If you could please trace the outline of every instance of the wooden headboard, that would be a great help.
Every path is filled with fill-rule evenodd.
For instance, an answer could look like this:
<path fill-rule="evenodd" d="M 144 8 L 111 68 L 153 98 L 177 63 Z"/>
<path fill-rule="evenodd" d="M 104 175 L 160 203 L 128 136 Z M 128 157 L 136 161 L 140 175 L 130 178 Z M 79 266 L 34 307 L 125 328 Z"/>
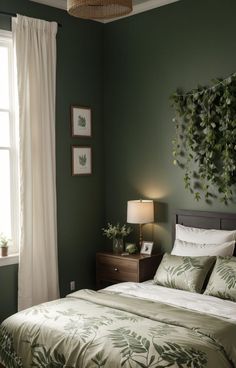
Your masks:
<path fill-rule="evenodd" d="M 172 232 L 172 236 L 173 242 L 175 239 L 175 224 L 180 224 L 186 226 L 207 229 L 211 229 L 232 230 L 236 230 L 236 213 L 232 213 L 210 212 L 201 211 L 183 210 L 177 210 L 174 214 Z"/>

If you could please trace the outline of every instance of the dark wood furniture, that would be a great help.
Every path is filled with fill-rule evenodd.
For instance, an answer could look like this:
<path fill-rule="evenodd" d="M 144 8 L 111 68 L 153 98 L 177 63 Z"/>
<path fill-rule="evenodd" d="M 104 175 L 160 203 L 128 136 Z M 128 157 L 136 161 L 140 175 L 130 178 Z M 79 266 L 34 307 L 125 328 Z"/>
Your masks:
<path fill-rule="evenodd" d="M 186 226 L 207 229 L 233 230 L 236 230 L 236 213 L 231 213 L 211 212 L 203 211 L 181 210 L 177 210 L 174 214 L 173 223 L 173 227 L 172 232 L 173 242 L 175 239 L 175 224 L 180 224 Z M 236 248 L 233 254 L 236 255 Z"/>
<path fill-rule="evenodd" d="M 109 285 L 121 282 L 129 281 L 134 282 L 141 282 L 153 278 L 157 268 L 161 260 L 162 254 L 156 254 L 149 256 L 139 255 L 141 254 L 125 256 L 117 255 L 107 252 L 98 252 L 96 255 L 96 283 L 97 289 L 99 289 Z"/>

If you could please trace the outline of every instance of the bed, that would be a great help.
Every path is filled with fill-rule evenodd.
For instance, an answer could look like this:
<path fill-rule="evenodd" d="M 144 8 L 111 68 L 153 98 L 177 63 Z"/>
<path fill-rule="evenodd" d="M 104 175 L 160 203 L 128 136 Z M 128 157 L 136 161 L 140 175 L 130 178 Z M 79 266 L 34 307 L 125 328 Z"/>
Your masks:
<path fill-rule="evenodd" d="M 33 307 L 12 316 L 5 320 L 0 327 L 0 362 L 5 368 L 54 367 L 60 367 L 91 368 L 96 367 L 113 368 L 158 367 L 223 368 L 236 367 L 236 302 L 209 295 L 157 285 L 154 279 L 144 283 L 123 283 L 114 285 L 97 292 L 92 290 L 81 290 L 69 295 L 65 298 Z M 191 211 L 177 211 L 174 215 L 174 224 L 179 224 L 185 226 L 205 229 L 236 230 L 236 214 L 231 214 Z"/>

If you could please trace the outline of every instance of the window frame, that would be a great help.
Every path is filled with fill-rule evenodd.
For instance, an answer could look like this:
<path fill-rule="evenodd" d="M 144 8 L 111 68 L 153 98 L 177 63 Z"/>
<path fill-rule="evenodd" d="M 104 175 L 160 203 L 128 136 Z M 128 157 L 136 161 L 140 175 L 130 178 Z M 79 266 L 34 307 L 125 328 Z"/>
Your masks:
<path fill-rule="evenodd" d="M 12 32 L 3 30 L 0 29 L 0 46 L 7 47 L 8 51 L 9 89 L 9 109 L 4 109 L 0 108 L 0 111 L 9 112 L 9 126 L 10 142 L 9 147 L 0 147 L 0 149 L 4 149 L 9 151 L 10 169 L 10 196 L 11 218 L 11 228 L 12 244 L 10 244 L 9 253 L 8 257 L 0 257 L 0 266 L 11 264 L 18 263 L 19 241 L 19 226 L 20 228 L 19 219 L 19 172 L 19 133 L 17 113 L 18 108 L 17 103 L 16 69 L 15 65 L 13 45 Z"/>

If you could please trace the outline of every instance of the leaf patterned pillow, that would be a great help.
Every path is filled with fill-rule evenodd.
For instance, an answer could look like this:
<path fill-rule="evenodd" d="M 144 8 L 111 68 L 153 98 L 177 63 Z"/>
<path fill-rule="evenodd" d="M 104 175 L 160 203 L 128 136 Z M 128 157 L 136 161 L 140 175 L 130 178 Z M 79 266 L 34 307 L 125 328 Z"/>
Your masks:
<path fill-rule="evenodd" d="M 159 285 L 171 288 L 179 289 L 194 292 L 201 292 L 205 279 L 209 271 L 215 260 L 215 257 L 198 257 L 178 256 L 172 255 L 165 253 L 161 262 L 154 277 L 154 282 Z"/>
<path fill-rule="evenodd" d="M 217 257 L 217 260 L 206 288 L 204 294 L 218 297 L 218 298 L 231 300 L 232 301 L 236 301 L 236 257 Z"/>

